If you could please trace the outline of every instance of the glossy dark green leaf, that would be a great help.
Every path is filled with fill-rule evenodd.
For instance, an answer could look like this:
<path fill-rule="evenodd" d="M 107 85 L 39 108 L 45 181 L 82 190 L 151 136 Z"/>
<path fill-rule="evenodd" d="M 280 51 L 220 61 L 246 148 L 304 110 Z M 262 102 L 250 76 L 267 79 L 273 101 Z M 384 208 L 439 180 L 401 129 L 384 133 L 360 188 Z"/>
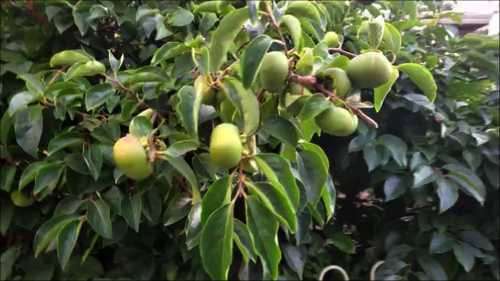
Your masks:
<path fill-rule="evenodd" d="M 147 117 L 143 116 L 135 116 L 130 123 L 129 129 L 129 133 L 137 137 L 137 138 L 148 137 L 152 130 L 152 126 L 151 122 Z"/>
<path fill-rule="evenodd" d="M 442 266 L 437 260 L 430 256 L 424 255 L 426 256 L 418 256 L 417 260 L 419 264 L 423 269 L 426 274 L 433 280 L 448 280 L 448 279 L 447 275 Z"/>
<path fill-rule="evenodd" d="M 143 206 L 142 193 L 137 193 L 137 194 L 125 197 L 121 202 L 121 209 L 122 215 L 129 226 L 139 233 L 139 228 L 141 216 Z"/>
<path fill-rule="evenodd" d="M 323 202 L 325 210 L 326 221 L 328 221 L 333 218 L 335 211 L 336 201 L 337 195 L 335 187 L 332 179 L 331 176 L 328 176 L 327 180 L 323 189 L 321 196 L 321 198 Z"/>
<path fill-rule="evenodd" d="M 10 278 L 13 271 L 17 259 L 21 253 L 21 248 L 19 245 L 15 245 L 3 251 L 0 257 L 0 265 L 2 270 L 0 272 L 0 280 L 7 280 Z"/>
<path fill-rule="evenodd" d="M 234 221 L 234 234 L 233 238 L 237 246 L 241 253 L 245 264 L 248 264 L 249 260 L 255 262 L 255 248 L 252 241 L 248 226 L 241 221 L 235 218 Z"/>
<path fill-rule="evenodd" d="M 2 204 L 2 210 L 0 213 L 0 233 L 2 236 L 6 236 L 5 235 L 9 229 L 14 215 L 14 207 L 12 203 L 8 200 L 6 199 L 0 199 L 0 203 Z"/>
<path fill-rule="evenodd" d="M 228 276 L 229 268 L 232 262 L 233 240 L 234 223 L 233 222 L 233 204 L 227 204 L 222 206 L 210 215 L 202 230 L 200 244 L 200 253 L 203 265 L 206 271 L 213 280 L 227 280 Z"/>
<path fill-rule="evenodd" d="M 272 279 L 276 280 L 278 276 L 278 268 L 281 258 L 281 252 L 278 244 L 277 233 L 279 224 L 272 213 L 262 204 L 256 196 L 248 196 L 245 198 L 246 214 L 246 222 L 249 228 L 252 240 L 257 254 L 261 259 L 262 262 L 270 273 Z"/>
<path fill-rule="evenodd" d="M 33 243 L 33 249 L 35 253 L 36 258 L 42 251 L 46 249 L 49 244 L 56 239 L 58 235 L 60 230 L 68 224 L 75 221 L 77 221 L 80 219 L 76 216 L 72 215 L 65 215 L 61 216 L 55 217 L 44 222 L 38 229 L 35 235 Z"/>
<path fill-rule="evenodd" d="M 265 120 L 262 125 L 261 131 L 274 137 L 284 143 L 287 143 L 293 146 L 296 146 L 299 139 L 299 136 L 296 127 L 291 122 L 284 118 L 280 117 L 272 117 Z"/>
<path fill-rule="evenodd" d="M 349 254 L 353 254 L 355 253 L 355 249 L 354 242 L 351 237 L 347 235 L 341 230 L 336 230 L 331 236 L 331 238 L 327 240 L 327 243 L 330 243 L 345 253 Z"/>
<path fill-rule="evenodd" d="M 416 169 L 416 170 L 413 175 L 414 179 L 413 188 L 418 188 L 423 186 L 434 181 L 436 178 L 436 174 L 431 166 L 423 165 Z"/>
<path fill-rule="evenodd" d="M 164 213 L 163 218 L 163 226 L 169 226 L 179 221 L 187 216 L 191 208 L 191 204 L 192 202 L 191 198 L 185 197 L 179 194 L 173 198 Z"/>
<path fill-rule="evenodd" d="M 38 151 L 38 146 L 42 135 L 43 129 L 43 122 L 42 107 L 38 106 L 30 106 L 25 110 L 19 111 L 15 116 L 15 121 L 14 125 L 16 137 L 16 141 L 23 150 L 35 157 L 37 157 Z"/>
<path fill-rule="evenodd" d="M 407 155 L 406 157 L 407 150 L 407 146 L 405 142 L 397 136 L 386 134 L 387 135 L 383 135 L 378 138 L 378 142 L 385 146 L 391 153 L 393 158 L 399 166 L 404 167 L 406 167 L 407 163 Z"/>
<path fill-rule="evenodd" d="M 14 116 L 15 113 L 21 110 L 25 110 L 31 102 L 35 101 L 37 99 L 36 95 L 28 91 L 23 91 L 18 93 L 13 96 L 12 97 L 9 102 L 9 106 L 7 111 L 10 116 Z"/>
<path fill-rule="evenodd" d="M 401 196 L 406 192 L 407 187 L 404 182 L 402 177 L 398 176 L 391 176 L 386 180 L 384 184 L 384 188 L 385 200 L 388 201 L 392 201 L 390 200 L 396 199 Z"/>
<path fill-rule="evenodd" d="M 83 153 L 83 158 L 94 180 L 98 180 L 103 164 L 103 153 L 100 148 L 100 146 L 94 144 L 89 146 L 84 146 Z"/>
<path fill-rule="evenodd" d="M 84 140 L 83 139 L 81 135 L 75 132 L 69 131 L 71 132 L 66 132 L 59 134 L 55 137 L 51 139 L 48 145 L 48 154 L 50 155 L 63 149 L 69 147 L 77 147 L 82 145 Z"/>
<path fill-rule="evenodd" d="M 57 240 L 57 255 L 62 269 L 64 270 L 70 258 L 78 239 L 79 234 L 84 220 L 77 220 L 70 223 L 66 225 L 60 230 Z"/>
<path fill-rule="evenodd" d="M 195 150 L 199 147 L 200 143 L 196 140 L 190 139 L 185 139 L 187 140 L 182 140 L 175 142 L 169 146 L 167 147 L 166 154 L 167 154 L 173 157 L 179 157 L 187 153 L 188 152 Z"/>
<path fill-rule="evenodd" d="M 457 185 L 453 182 L 443 177 L 438 177 L 436 181 L 437 188 L 436 192 L 438 196 L 440 204 L 439 211 L 440 213 L 444 212 L 450 208 L 455 204 L 459 197 Z"/>
<path fill-rule="evenodd" d="M 494 249 L 494 247 L 491 241 L 477 230 L 472 229 L 470 230 L 465 230 L 461 232 L 460 233 L 460 238 L 464 241 L 478 248 L 486 250 L 486 251 L 490 251 Z"/>
<path fill-rule="evenodd" d="M 199 189 L 198 181 L 192 169 L 186 161 L 181 157 L 174 157 L 166 156 L 166 159 L 170 165 L 172 165 L 180 174 L 186 178 L 190 185 L 192 190 L 193 199 L 193 203 L 198 203 L 201 199 Z"/>
<path fill-rule="evenodd" d="M 321 194 L 329 172 L 329 169 L 327 165 L 325 165 L 324 158 L 324 153 L 319 153 L 318 149 L 306 149 L 308 150 L 303 150 L 297 153 L 297 160 L 298 168 L 300 179 L 303 184 L 306 191 L 307 201 L 312 203 L 316 203 L 320 198 Z"/>
<path fill-rule="evenodd" d="M 267 35 L 263 34 L 254 38 L 248 45 L 245 50 L 242 54 L 240 60 L 242 83 L 245 88 L 249 88 L 255 80 L 261 64 L 263 58 L 272 43 L 272 38 Z"/>
<path fill-rule="evenodd" d="M 432 235 L 431 240 L 429 246 L 429 253 L 434 254 L 442 254 L 452 250 L 454 244 L 455 244 L 454 240 L 444 233 L 434 232 Z"/>
<path fill-rule="evenodd" d="M 177 8 L 171 15 L 168 20 L 168 23 L 173 26 L 179 27 L 181 26 L 185 26 L 189 24 L 193 21 L 194 17 L 192 13 L 189 11 L 180 7 L 177 7 Z"/>
<path fill-rule="evenodd" d="M 203 198 L 202 202 L 202 206 L 201 219 L 203 224 L 205 224 L 212 213 L 220 207 L 229 203 L 231 199 L 232 183 L 232 177 L 225 177 L 218 180 L 211 185 L 208 189 Z"/>
<path fill-rule="evenodd" d="M 458 261 L 462 266 L 466 272 L 468 272 L 473 268 L 475 261 L 475 254 L 476 250 L 471 246 L 465 243 L 458 243 L 453 246 L 453 251 L 455 256 Z"/>
<path fill-rule="evenodd" d="M 87 204 L 87 218 L 89 223 L 94 231 L 105 238 L 112 239 L 112 226 L 109 207 L 103 200 L 99 199 L 94 201 L 89 201 Z"/>
<path fill-rule="evenodd" d="M 294 177 L 292 173 L 291 168 L 290 162 L 281 156 L 276 154 L 266 153 L 261 153 L 256 157 L 264 162 L 257 160 L 257 164 L 259 164 L 268 181 L 274 185 L 282 185 L 287 194 L 296 210 L 298 208 L 300 199 L 300 192 Z"/>
<path fill-rule="evenodd" d="M 254 134 L 259 126 L 260 118 L 260 112 L 259 103 L 254 93 L 247 89 L 246 90 L 238 79 L 232 78 L 226 78 L 223 82 L 223 89 L 226 96 L 240 113 L 243 116 L 244 124 L 243 130 L 245 134 L 250 135 Z"/>
<path fill-rule="evenodd" d="M 290 267 L 294 272 L 296 272 L 300 279 L 304 278 L 303 277 L 304 266 L 306 261 L 306 253 L 303 251 L 301 251 L 301 248 L 294 246 L 290 244 L 285 244 L 283 248 L 283 252 L 285 259 Z"/>
<path fill-rule="evenodd" d="M 0 168 L 0 190 L 7 191 L 5 192 L 10 192 L 13 184 L 15 175 L 17 170 L 15 165 L 1 165 Z"/>
<path fill-rule="evenodd" d="M 179 98 L 179 102 L 176 107 L 176 111 L 184 127 L 188 133 L 197 138 L 198 136 L 198 131 L 199 113 L 201 105 L 202 97 L 201 95 L 196 95 L 193 87 L 189 86 L 185 86 L 178 91 L 177 95 Z"/>
<path fill-rule="evenodd" d="M 106 83 L 107 84 L 98 84 L 94 86 L 89 89 L 88 90 L 85 95 L 85 106 L 87 111 L 91 111 L 99 107 L 105 103 L 107 99 L 115 93 L 114 89 L 111 85 Z"/>
<path fill-rule="evenodd" d="M 280 185 L 272 185 L 266 182 L 244 182 L 252 194 L 256 195 L 265 207 L 267 208 L 277 217 L 281 224 L 285 226 L 293 233 L 297 230 L 297 218 L 295 210 L 283 187 Z"/>
<path fill-rule="evenodd" d="M 188 215 L 188 219 L 186 225 L 186 245 L 188 248 L 190 250 L 199 245 L 201 235 L 202 227 L 203 227 L 202 223 L 201 214 L 202 212 L 201 203 L 196 203 L 198 204 L 193 205 Z"/>
<path fill-rule="evenodd" d="M 458 184 L 461 189 L 467 194 L 475 198 L 480 204 L 484 204 L 485 199 L 486 195 L 486 188 L 483 182 L 475 173 L 464 167 L 460 165 L 452 164 L 447 164 L 442 168 L 448 171 L 447 177 L 454 182 Z"/>
<path fill-rule="evenodd" d="M 35 179 L 35 184 L 33 190 L 33 195 L 38 198 L 42 199 L 46 196 L 50 194 L 56 188 L 64 168 L 64 166 L 59 163 L 52 163 L 43 166 L 38 172 Z"/>

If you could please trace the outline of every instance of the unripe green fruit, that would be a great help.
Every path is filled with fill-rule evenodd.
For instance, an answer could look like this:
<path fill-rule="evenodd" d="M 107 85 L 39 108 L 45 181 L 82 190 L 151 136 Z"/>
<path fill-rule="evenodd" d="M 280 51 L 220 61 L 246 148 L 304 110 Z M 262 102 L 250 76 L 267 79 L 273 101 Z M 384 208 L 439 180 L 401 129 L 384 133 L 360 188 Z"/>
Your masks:
<path fill-rule="evenodd" d="M 328 76 L 329 77 L 333 80 L 333 87 L 335 90 L 336 95 L 340 97 L 345 97 L 350 90 L 351 88 L 351 82 L 347 74 L 343 69 L 337 68 L 330 68 L 324 71 L 324 75 Z"/>
<path fill-rule="evenodd" d="M 148 162 L 148 158 L 145 150 L 138 138 L 130 134 L 129 134 L 124 137 L 120 138 L 113 146 L 113 157 L 116 164 L 119 169 L 128 177 L 135 180 L 141 180 L 151 175 L 152 171 L 152 165 Z"/>
<path fill-rule="evenodd" d="M 358 124 L 358 120 L 357 116 L 353 114 L 349 111 L 343 108 L 331 105 L 333 106 L 326 110 L 316 117 L 316 122 L 319 127 L 326 133 L 332 135 L 341 137 L 348 136 L 352 134 L 356 131 Z"/>
<path fill-rule="evenodd" d="M 386 83 L 390 79 L 392 71 L 392 65 L 382 53 L 378 52 L 367 52 L 357 56 L 349 62 L 347 69 L 347 73 L 350 78 L 358 88 L 374 88 Z"/>
<path fill-rule="evenodd" d="M 331 31 L 329 32 L 328 32 L 324 35 L 323 40 L 327 45 L 328 47 L 333 48 L 337 48 L 341 45 L 340 44 L 339 38 L 336 32 Z"/>
<path fill-rule="evenodd" d="M 282 91 L 285 85 L 285 81 L 287 78 L 289 69 L 288 64 L 288 60 L 286 56 L 283 52 L 275 51 L 266 54 L 263 59 L 260 69 L 260 79 L 262 87 L 268 91 L 274 93 Z"/>
<path fill-rule="evenodd" d="M 241 158 L 243 148 L 239 134 L 239 130 L 235 125 L 228 123 L 222 123 L 214 128 L 211 135 L 210 146 L 209 150 L 211 159 L 213 163 L 220 167 L 229 169 L 237 165 Z"/>
<path fill-rule="evenodd" d="M 11 200 L 13 203 L 15 205 L 19 207 L 27 207 L 33 204 L 34 202 L 33 198 L 29 197 L 25 195 L 20 191 L 14 191 L 9 195 L 11 196 Z"/>
<path fill-rule="evenodd" d="M 216 100 L 216 92 L 210 85 L 205 76 L 199 76 L 195 79 L 194 83 L 194 87 L 196 94 L 198 94 L 202 95 L 202 103 L 209 105 L 211 105 L 215 104 Z"/>

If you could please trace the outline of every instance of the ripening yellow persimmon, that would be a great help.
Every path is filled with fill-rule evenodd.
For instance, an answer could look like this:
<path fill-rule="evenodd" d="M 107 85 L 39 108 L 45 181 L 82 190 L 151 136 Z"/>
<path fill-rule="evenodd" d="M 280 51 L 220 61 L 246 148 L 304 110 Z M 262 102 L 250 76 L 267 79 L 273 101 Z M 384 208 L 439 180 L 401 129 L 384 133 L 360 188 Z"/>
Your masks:
<path fill-rule="evenodd" d="M 392 71 L 392 65 L 381 52 L 372 52 L 374 51 L 361 54 L 352 59 L 349 63 L 347 69 L 347 73 L 352 82 L 354 82 L 355 86 L 359 88 L 374 88 L 386 83 L 390 79 Z"/>
<path fill-rule="evenodd" d="M 316 117 L 316 124 L 326 133 L 332 135 L 341 137 L 348 136 L 354 133 L 358 126 L 358 117 L 346 109 L 332 105 L 331 107 L 326 110 Z"/>
<path fill-rule="evenodd" d="M 151 163 L 149 163 L 147 155 L 145 150 L 143 146 L 138 138 L 130 134 L 129 134 L 124 137 L 120 138 L 113 146 L 113 156 L 115 163 L 120 170 L 128 177 L 135 180 L 141 180 L 151 175 L 153 169 L 152 168 Z"/>
<path fill-rule="evenodd" d="M 210 153 L 210 157 L 214 164 L 220 167 L 229 169 L 237 165 L 240 161 L 243 149 L 240 137 L 238 128 L 234 125 L 230 123 L 222 123 L 215 127 L 212 132 L 211 135 L 209 153 Z"/>
<path fill-rule="evenodd" d="M 262 87 L 268 91 L 273 93 L 277 93 L 282 91 L 285 85 L 285 82 L 288 76 L 289 68 L 288 64 L 288 60 L 286 56 L 283 52 L 278 51 L 274 51 L 266 54 L 263 59 L 260 69 L 260 73 L 259 74 Z"/>

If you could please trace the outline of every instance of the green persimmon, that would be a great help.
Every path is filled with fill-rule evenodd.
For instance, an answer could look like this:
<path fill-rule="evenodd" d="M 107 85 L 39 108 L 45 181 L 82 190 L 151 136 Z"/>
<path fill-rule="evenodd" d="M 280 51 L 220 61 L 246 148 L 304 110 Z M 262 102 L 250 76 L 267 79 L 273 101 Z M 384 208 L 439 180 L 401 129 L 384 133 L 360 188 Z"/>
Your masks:
<path fill-rule="evenodd" d="M 332 105 L 331 107 L 326 110 L 316 117 L 316 123 L 321 129 L 323 131 L 328 134 L 341 137 L 348 136 L 354 133 L 358 126 L 358 120 L 357 116 L 353 114 L 348 110 L 341 107 L 336 106 Z"/>
<path fill-rule="evenodd" d="M 323 42 L 325 42 L 329 48 L 336 48 L 340 47 L 340 41 L 338 36 L 336 32 L 330 31 L 325 34 L 323 38 Z"/>
<path fill-rule="evenodd" d="M 34 203 L 34 199 L 25 195 L 20 191 L 14 191 L 9 195 L 11 196 L 11 200 L 15 206 L 22 207 L 27 207 L 33 204 Z"/>
<path fill-rule="evenodd" d="M 339 68 L 330 68 L 324 71 L 324 75 L 332 79 L 333 83 L 333 88 L 335 89 L 336 95 L 340 97 L 344 97 L 347 95 L 351 88 L 351 82 L 347 74 L 343 69 Z"/>
<path fill-rule="evenodd" d="M 276 93 L 282 91 L 285 85 L 285 82 L 288 76 L 289 68 L 288 64 L 288 60 L 286 56 L 283 52 L 278 51 L 274 51 L 266 54 L 263 59 L 260 69 L 259 75 L 261 84 L 263 88 L 270 92 Z"/>
<path fill-rule="evenodd" d="M 243 148 L 239 134 L 238 128 L 234 125 L 230 123 L 222 123 L 215 127 L 212 132 L 210 141 L 210 145 L 209 149 L 210 157 L 213 163 L 220 167 L 228 169 L 234 167 L 240 162 Z"/>
<path fill-rule="evenodd" d="M 356 87 L 361 88 L 375 88 L 385 83 L 390 79 L 392 71 L 392 65 L 381 52 L 367 52 L 357 56 L 350 61 L 347 68 L 347 74 Z"/>
<path fill-rule="evenodd" d="M 113 146 L 113 156 L 115 163 L 120 170 L 128 177 L 135 180 L 141 180 L 151 175 L 153 170 L 151 164 L 148 160 L 148 157 L 146 151 L 138 138 L 130 134 L 129 134 L 124 137 L 120 138 Z"/>

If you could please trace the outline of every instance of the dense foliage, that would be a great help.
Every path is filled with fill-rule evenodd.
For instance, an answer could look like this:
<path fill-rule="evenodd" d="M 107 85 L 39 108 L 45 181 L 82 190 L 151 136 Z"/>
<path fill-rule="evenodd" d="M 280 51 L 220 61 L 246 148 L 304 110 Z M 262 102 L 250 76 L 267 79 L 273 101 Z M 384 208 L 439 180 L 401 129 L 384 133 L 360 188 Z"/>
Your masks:
<path fill-rule="evenodd" d="M 386 1 L 278 1 L 213 1 L 209 2 L 69 0 L 37 1 L 1 1 L 0 198 L 1 279 L 138 279 L 316 279 L 325 265 L 342 265 L 352 278 L 365 279 L 375 262 L 377 280 L 414 280 L 499 279 L 499 144 L 498 39 L 478 35 L 456 36 L 437 21 L 444 16 L 459 20 L 455 14 L 441 11 L 440 2 Z"/>

